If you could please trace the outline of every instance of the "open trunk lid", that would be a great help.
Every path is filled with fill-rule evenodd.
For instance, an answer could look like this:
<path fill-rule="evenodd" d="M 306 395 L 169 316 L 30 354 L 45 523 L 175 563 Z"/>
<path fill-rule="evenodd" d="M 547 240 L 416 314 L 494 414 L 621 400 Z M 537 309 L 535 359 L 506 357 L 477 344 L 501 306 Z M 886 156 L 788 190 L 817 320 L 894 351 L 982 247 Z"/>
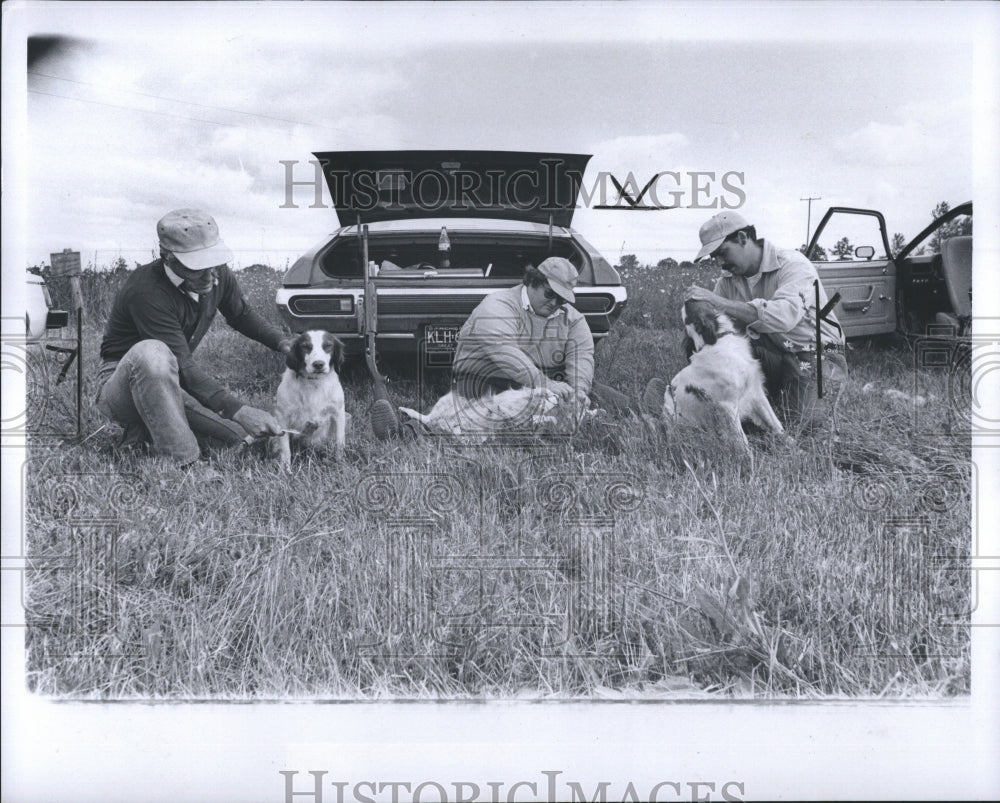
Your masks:
<path fill-rule="evenodd" d="M 328 188 L 342 226 L 371 222 L 420 218 L 484 217 L 525 221 L 566 227 L 570 226 L 584 172 L 591 155 L 506 151 L 415 150 L 411 151 L 363 151 L 317 152 L 313 155 L 322 163 Z"/>

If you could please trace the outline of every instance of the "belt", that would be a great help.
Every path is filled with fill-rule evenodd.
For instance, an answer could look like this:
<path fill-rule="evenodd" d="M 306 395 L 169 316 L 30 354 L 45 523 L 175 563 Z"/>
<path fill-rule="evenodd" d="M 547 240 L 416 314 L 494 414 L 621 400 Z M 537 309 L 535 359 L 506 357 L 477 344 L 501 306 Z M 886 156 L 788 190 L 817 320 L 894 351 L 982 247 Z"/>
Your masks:
<path fill-rule="evenodd" d="M 845 346 L 837 343 L 825 343 L 822 348 L 823 352 L 829 352 L 843 354 L 845 353 Z M 793 352 L 798 359 L 812 359 L 816 353 L 815 348 L 811 349 L 805 349 Z"/>

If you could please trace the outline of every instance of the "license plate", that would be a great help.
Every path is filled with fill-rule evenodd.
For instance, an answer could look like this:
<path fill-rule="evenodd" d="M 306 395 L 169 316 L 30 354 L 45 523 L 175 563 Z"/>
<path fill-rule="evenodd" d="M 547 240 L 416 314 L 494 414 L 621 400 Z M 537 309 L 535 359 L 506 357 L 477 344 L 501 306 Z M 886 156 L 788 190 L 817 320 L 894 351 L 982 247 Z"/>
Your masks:
<path fill-rule="evenodd" d="M 456 347 L 457 337 L 460 327 L 456 326 L 426 325 L 424 329 L 424 337 L 425 349 L 427 353 L 444 353 L 453 354 Z"/>

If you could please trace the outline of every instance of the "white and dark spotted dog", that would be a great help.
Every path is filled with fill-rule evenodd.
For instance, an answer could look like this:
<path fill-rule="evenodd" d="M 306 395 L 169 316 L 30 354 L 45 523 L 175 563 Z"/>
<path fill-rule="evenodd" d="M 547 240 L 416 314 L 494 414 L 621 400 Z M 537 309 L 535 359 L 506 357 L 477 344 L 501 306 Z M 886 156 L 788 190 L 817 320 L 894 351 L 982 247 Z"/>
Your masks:
<path fill-rule="evenodd" d="M 451 392 L 441 397 L 426 415 L 405 407 L 397 408 L 404 414 L 421 422 L 433 432 L 451 435 L 469 435 L 483 438 L 495 434 L 506 432 L 532 432 L 544 427 L 557 425 L 557 417 L 550 414 L 559 403 L 559 396 L 549 390 L 536 388 L 517 388 L 473 399 Z"/>
<path fill-rule="evenodd" d="M 768 432 L 783 434 L 784 430 L 765 394 L 763 371 L 758 361 L 753 357 L 748 340 L 737 332 L 731 319 L 723 313 L 716 312 L 708 302 L 689 300 L 682 306 L 682 317 L 691 348 L 690 361 L 671 381 L 664 396 L 663 415 L 665 420 L 676 420 L 711 430 L 724 427 L 723 435 L 734 436 L 746 452 L 750 445 L 740 423 L 748 419 Z"/>
<path fill-rule="evenodd" d="M 283 468 L 289 469 L 291 459 L 290 436 L 314 447 L 322 447 L 333 443 L 337 459 L 342 457 L 345 443 L 346 429 L 345 398 L 339 375 L 344 359 L 344 345 L 338 338 L 326 331 L 312 330 L 299 334 L 293 342 L 286 358 L 286 367 L 276 394 L 275 417 L 287 433 L 271 439 L 270 448 L 272 456 L 279 456 Z"/>

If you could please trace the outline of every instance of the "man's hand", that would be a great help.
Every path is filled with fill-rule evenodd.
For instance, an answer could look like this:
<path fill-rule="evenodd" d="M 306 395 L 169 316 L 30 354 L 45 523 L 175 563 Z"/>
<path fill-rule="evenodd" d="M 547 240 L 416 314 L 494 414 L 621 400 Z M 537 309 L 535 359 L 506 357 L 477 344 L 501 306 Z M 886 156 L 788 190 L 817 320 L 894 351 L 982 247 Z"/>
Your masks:
<path fill-rule="evenodd" d="M 278 350 L 284 354 L 288 354 L 290 351 L 294 341 L 290 338 L 285 338 L 280 341 L 278 345 Z"/>
<path fill-rule="evenodd" d="M 256 438 L 280 435 L 283 430 L 279 423 L 270 413 L 244 404 L 233 416 L 233 420 L 244 428 L 248 434 Z"/>
<path fill-rule="evenodd" d="M 742 327 L 757 321 L 759 317 L 757 309 L 754 305 L 744 302 L 731 300 L 699 286 L 691 286 L 685 291 L 684 300 L 692 300 L 706 302 L 712 305 L 716 312 L 723 312 L 733 319 L 736 324 Z"/>
<path fill-rule="evenodd" d="M 574 397 L 574 390 L 572 386 L 564 382 L 550 379 L 546 379 L 543 383 L 542 387 L 548 392 L 555 394 L 561 402 Z"/>
<path fill-rule="evenodd" d="M 684 301 L 691 300 L 708 302 L 716 307 L 720 307 L 725 300 L 713 292 L 697 285 L 694 285 L 687 288 L 684 295 Z"/>

